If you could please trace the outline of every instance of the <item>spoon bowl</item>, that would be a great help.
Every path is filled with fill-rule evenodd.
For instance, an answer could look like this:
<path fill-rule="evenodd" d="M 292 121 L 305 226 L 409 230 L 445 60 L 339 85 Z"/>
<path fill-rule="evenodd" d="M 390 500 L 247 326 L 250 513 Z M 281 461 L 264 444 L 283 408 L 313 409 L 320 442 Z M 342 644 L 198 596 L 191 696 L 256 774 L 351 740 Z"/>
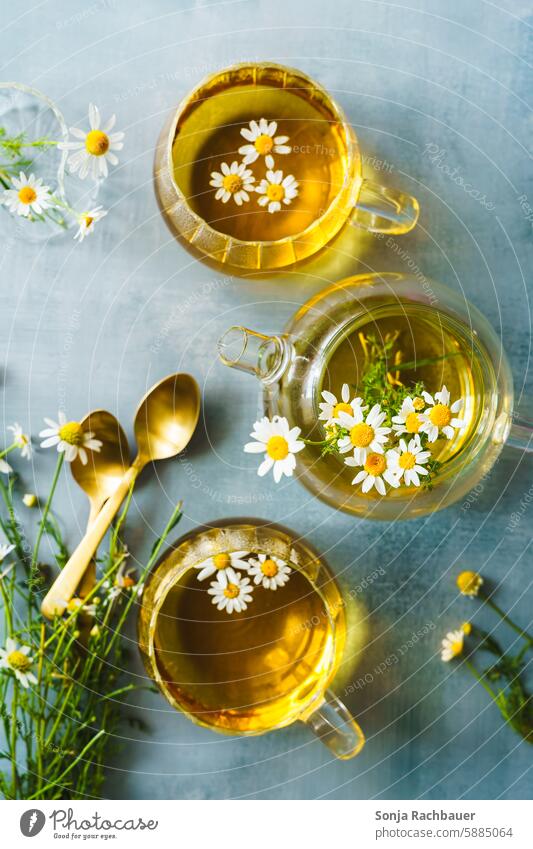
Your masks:
<path fill-rule="evenodd" d="M 78 456 L 71 464 L 71 471 L 75 480 L 88 497 L 91 505 L 91 513 L 90 522 L 95 517 L 105 502 L 114 492 L 122 479 L 130 464 L 130 452 L 127 437 L 115 416 L 104 410 L 97 410 L 88 414 L 80 422 L 84 431 L 91 431 L 96 434 L 103 444 L 99 452 L 92 451 L 88 452 L 88 461 L 85 466 Z"/>

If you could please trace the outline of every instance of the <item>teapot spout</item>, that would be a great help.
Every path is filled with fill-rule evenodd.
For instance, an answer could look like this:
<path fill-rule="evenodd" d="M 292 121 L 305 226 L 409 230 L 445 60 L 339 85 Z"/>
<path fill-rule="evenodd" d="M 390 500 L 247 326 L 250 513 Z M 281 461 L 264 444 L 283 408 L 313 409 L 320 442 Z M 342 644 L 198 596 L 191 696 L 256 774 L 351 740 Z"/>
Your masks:
<path fill-rule="evenodd" d="M 290 363 L 292 352 L 292 344 L 283 336 L 266 336 L 241 326 L 232 326 L 220 338 L 218 342 L 218 351 L 219 357 L 223 364 L 254 375 L 264 384 L 270 384 L 278 381 Z"/>

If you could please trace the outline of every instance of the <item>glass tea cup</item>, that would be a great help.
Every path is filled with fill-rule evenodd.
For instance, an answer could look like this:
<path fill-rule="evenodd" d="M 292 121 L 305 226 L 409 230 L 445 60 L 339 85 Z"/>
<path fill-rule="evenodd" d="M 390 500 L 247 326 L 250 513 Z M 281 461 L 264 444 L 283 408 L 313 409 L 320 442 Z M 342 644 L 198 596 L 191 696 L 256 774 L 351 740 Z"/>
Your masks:
<path fill-rule="evenodd" d="M 450 404 L 461 398 L 464 404 L 459 414 L 466 426 L 455 431 L 452 439 L 441 439 L 428 445 L 441 465 L 430 487 L 402 485 L 381 495 L 374 488 L 365 493 L 353 480 L 359 469 L 344 464 L 345 455 L 331 454 L 322 457 L 320 445 L 308 445 L 296 455 L 296 475 L 312 493 L 334 507 L 365 518 L 388 520 L 419 517 L 446 507 L 469 493 L 491 469 L 505 444 L 526 451 L 533 451 L 533 425 L 514 410 L 512 372 L 498 337 L 483 315 L 472 305 L 445 286 L 425 278 L 393 273 L 356 275 L 331 286 L 301 306 L 281 335 L 269 336 L 237 326 L 229 329 L 219 340 L 219 357 L 225 365 L 253 374 L 261 382 L 261 405 L 266 416 L 286 416 L 290 426 L 300 426 L 302 438 L 318 443 L 327 436 L 326 423 L 319 420 L 322 391 L 329 390 L 340 401 L 343 383 L 350 384 L 352 396 L 361 394 L 361 378 L 366 366 L 365 340 L 373 336 L 381 347 L 393 334 L 407 370 L 396 372 L 392 359 L 389 373 L 409 387 L 421 380 L 429 393 L 436 393 L 445 385 L 451 396 Z M 413 437 L 405 432 L 402 437 L 408 441 Z"/>
<path fill-rule="evenodd" d="M 156 566 L 145 587 L 139 617 L 139 645 L 146 669 L 170 704 L 201 726 L 226 734 L 257 735 L 284 727 L 298 720 L 308 725 L 337 758 L 346 759 L 356 756 L 364 745 L 364 735 L 351 714 L 329 688 L 341 661 L 346 639 L 345 606 L 338 587 L 324 561 L 304 541 L 285 528 L 254 519 L 229 519 L 197 528 L 181 538 Z M 216 581 L 224 583 L 230 597 L 236 574 L 214 571 L 232 564 L 242 581 L 247 576 L 253 589 L 245 610 L 230 613 L 214 602 L 209 587 Z M 274 590 L 254 582 L 254 575 L 246 573 L 246 562 L 254 561 L 263 581 L 272 578 L 283 562 L 291 570 L 286 581 Z M 199 565 L 207 562 L 209 574 L 204 578 Z"/>
<path fill-rule="evenodd" d="M 204 79 L 179 105 L 161 132 L 155 156 L 155 188 L 161 208 L 172 230 L 202 254 L 224 264 L 250 270 L 270 271 L 307 258 L 328 244 L 347 222 L 375 233 L 402 234 L 415 227 L 419 210 L 417 199 L 364 178 L 358 140 L 344 113 L 323 87 L 300 71 L 276 64 L 249 62 L 228 67 Z"/>

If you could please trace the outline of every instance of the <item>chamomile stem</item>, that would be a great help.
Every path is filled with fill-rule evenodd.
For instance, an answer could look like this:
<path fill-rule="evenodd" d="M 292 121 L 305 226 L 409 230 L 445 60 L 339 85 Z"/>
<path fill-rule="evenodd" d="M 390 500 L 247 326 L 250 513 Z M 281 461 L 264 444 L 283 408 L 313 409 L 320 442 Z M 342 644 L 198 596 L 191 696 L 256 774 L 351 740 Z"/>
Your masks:
<path fill-rule="evenodd" d="M 15 442 L 0 452 L 0 459 L 18 447 L 18 444 L 19 443 Z"/>
<path fill-rule="evenodd" d="M 497 704 L 497 699 L 496 695 L 492 689 L 478 672 L 474 666 L 471 662 L 465 659 L 464 662 L 465 665 L 476 679 L 484 688 L 490 696 L 493 701 Z"/>
<path fill-rule="evenodd" d="M 533 637 L 515 623 L 513 621 L 490 597 L 485 597 L 484 600 L 510 627 L 524 639 L 526 640 L 529 646 L 533 646 Z"/>
<path fill-rule="evenodd" d="M 17 723 L 18 699 L 19 689 L 19 683 L 17 679 L 15 679 L 13 687 L 11 726 L 11 749 L 12 781 L 13 799 L 17 798 L 18 778 L 16 752 L 17 742 L 17 732 L 18 728 Z"/>
<path fill-rule="evenodd" d="M 60 783 L 74 768 L 84 757 L 88 750 L 107 732 L 102 728 L 86 745 L 78 755 L 62 773 L 53 781 L 48 783 L 39 791 L 27 797 L 27 801 L 35 799 L 41 794 L 52 788 L 57 787 Z"/>
<path fill-rule="evenodd" d="M 48 515 L 55 492 L 64 460 L 64 453 L 60 453 L 58 457 L 50 491 L 42 515 L 30 564 L 29 587 L 29 616 L 31 625 L 32 613 L 33 583 L 33 575 L 37 562 L 41 541 L 45 528 Z"/>

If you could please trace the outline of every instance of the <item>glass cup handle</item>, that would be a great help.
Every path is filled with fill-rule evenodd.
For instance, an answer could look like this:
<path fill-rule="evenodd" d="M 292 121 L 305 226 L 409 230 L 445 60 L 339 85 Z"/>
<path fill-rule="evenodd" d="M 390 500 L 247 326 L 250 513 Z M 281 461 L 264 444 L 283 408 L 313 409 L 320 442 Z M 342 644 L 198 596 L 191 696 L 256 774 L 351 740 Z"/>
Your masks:
<path fill-rule="evenodd" d="M 332 691 L 328 690 L 322 703 L 314 712 L 305 718 L 304 722 L 313 732 L 331 751 L 338 759 L 348 759 L 358 755 L 365 743 L 365 738 L 361 729 L 346 707 Z"/>
<path fill-rule="evenodd" d="M 533 421 L 519 414 L 514 414 L 512 423 L 506 443 L 507 446 L 517 449 L 526 453 L 533 453 Z"/>
<path fill-rule="evenodd" d="M 364 179 L 350 220 L 353 225 L 374 233 L 383 233 L 397 235 L 406 233 L 413 229 L 417 222 L 419 214 L 419 205 L 416 198 L 388 187 L 385 187 L 371 181 Z"/>

